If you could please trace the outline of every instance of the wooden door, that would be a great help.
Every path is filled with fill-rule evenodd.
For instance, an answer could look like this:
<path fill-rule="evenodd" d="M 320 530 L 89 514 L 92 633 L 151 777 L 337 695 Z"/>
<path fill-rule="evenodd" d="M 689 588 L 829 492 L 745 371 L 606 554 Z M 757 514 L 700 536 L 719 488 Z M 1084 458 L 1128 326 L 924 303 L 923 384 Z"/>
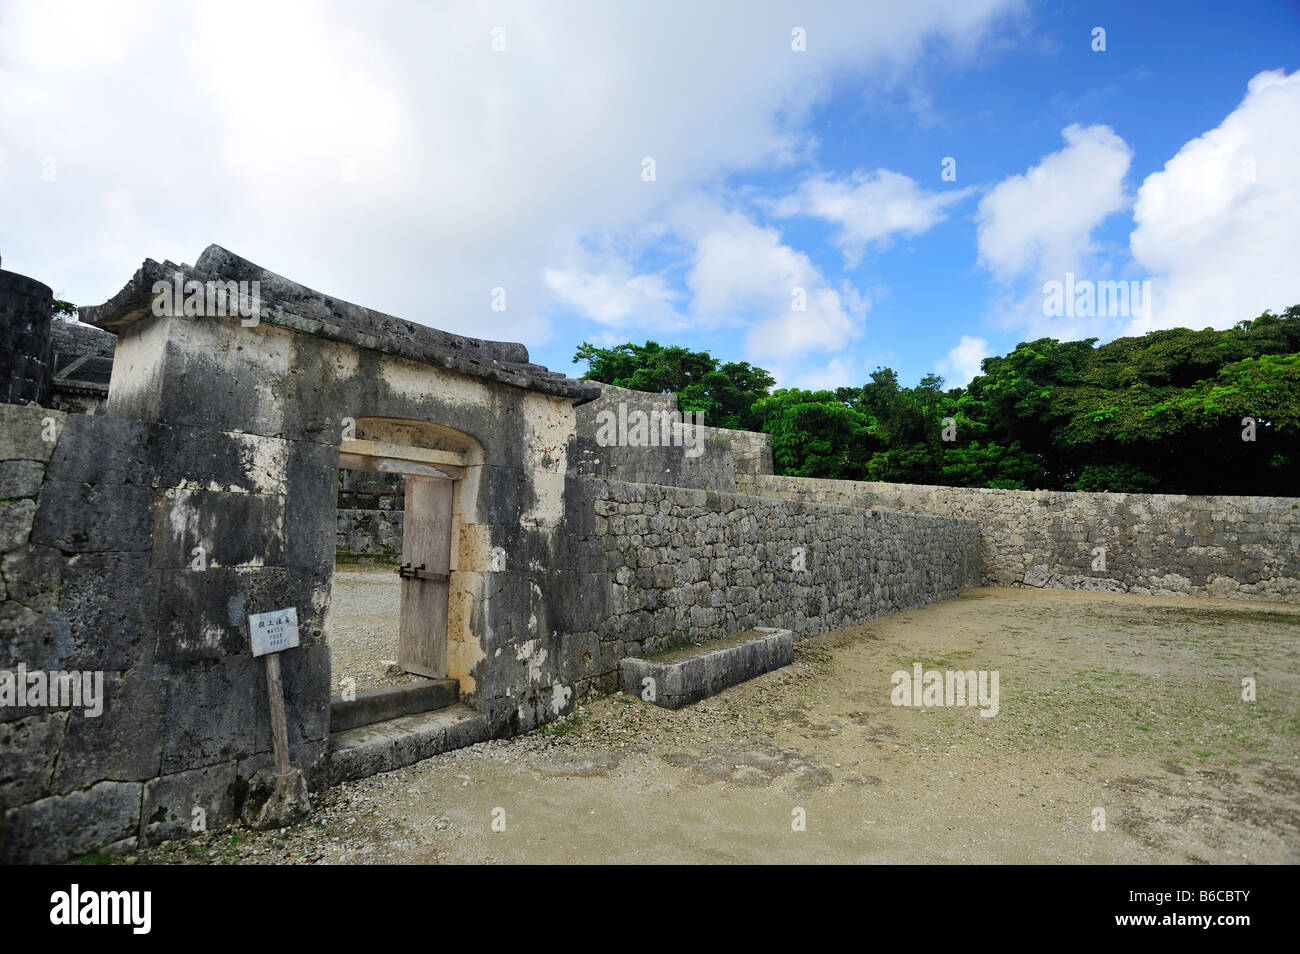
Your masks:
<path fill-rule="evenodd" d="M 402 580 L 399 651 L 399 664 L 404 671 L 441 679 L 446 675 L 447 628 L 453 479 L 407 474 L 403 524 L 402 563 L 410 568 Z"/>

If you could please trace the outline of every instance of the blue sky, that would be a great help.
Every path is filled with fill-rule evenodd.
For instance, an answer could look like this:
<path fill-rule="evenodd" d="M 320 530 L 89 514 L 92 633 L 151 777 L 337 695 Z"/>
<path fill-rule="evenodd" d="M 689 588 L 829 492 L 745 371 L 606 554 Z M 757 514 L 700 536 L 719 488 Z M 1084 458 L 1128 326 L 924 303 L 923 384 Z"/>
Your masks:
<path fill-rule="evenodd" d="M 38 277 L 78 304 L 102 302 L 148 257 L 192 262 L 210 241 L 326 292 L 450 331 L 526 342 L 537 362 L 570 372 L 577 343 L 659 340 L 765 366 L 786 386 L 861 384 L 876 365 L 892 365 L 907 384 L 934 370 L 963 385 L 982 358 L 1039 335 L 1101 338 L 1179 325 L 1219 327 L 1300 301 L 1300 5 L 1292 3 L 1070 3 L 987 0 L 822 4 L 380 3 L 364 11 L 345 3 L 199 3 L 167 14 L 141 3 L 5 3 L 0 8 L 0 244 L 5 266 Z M 1117 314 L 1045 316 L 1043 285 L 1071 273 L 1081 281 L 1149 281 L 1152 307 Z M 239 16 L 255 17 L 260 29 L 229 42 Z M 956 182 L 940 178 L 944 157 L 956 160 Z M 1093 50 L 1093 28 L 1105 29 L 1105 52 Z M 495 290 L 506 291 L 506 310 L 492 310 Z"/>
<path fill-rule="evenodd" d="M 1263 70 L 1295 71 L 1300 64 L 1300 5 L 1258 2 L 1237 4 L 1036 3 L 977 54 L 961 63 L 936 53 L 917 64 L 915 88 L 879 93 L 852 77 L 844 81 L 813 111 L 806 126 L 818 145 L 806 162 L 773 170 L 750 170 L 727 177 L 725 187 L 757 221 L 778 226 L 786 243 L 806 253 L 824 276 L 853 283 L 872 297 L 862 337 L 844 349 L 845 366 L 858 372 L 840 383 L 858 385 L 877 364 L 894 367 L 908 384 L 931 372 L 963 334 L 985 338 L 987 354 L 1006 353 L 1027 335 L 1023 326 L 1001 327 L 996 306 L 1004 287 L 979 263 L 975 216 L 981 195 L 1008 175 L 1023 172 L 1062 146 L 1061 130 L 1071 123 L 1109 126 L 1134 152 L 1123 186 L 1130 196 L 1148 175 L 1159 170 L 1189 141 L 1218 126 L 1240 103 L 1250 79 Z M 835 226 L 818 218 L 782 219 L 765 215 L 761 203 L 740 199 L 791 191 L 805 175 L 820 173 L 841 177 L 884 167 L 939 192 L 973 186 L 975 191 L 951 207 L 947 218 L 922 233 L 890 241 L 867 252 L 856 267 L 848 267 L 834 243 Z M 1131 207 L 1101 219 L 1093 233 L 1110 268 L 1140 278 L 1127 249 L 1134 222 Z M 683 341 L 729 360 L 747 357 L 726 332 Z M 563 324 L 608 342 L 611 337 L 572 308 L 563 310 Z M 558 366 L 569 357 L 564 342 L 538 349 L 539 358 Z M 1072 330 L 1109 341 L 1120 328 L 1104 324 Z M 955 158 L 957 182 L 941 182 L 942 158 Z M 1248 310 L 1199 321 L 1222 326 L 1253 314 Z M 1092 50 L 1095 26 L 1106 28 L 1106 51 Z M 958 368 L 944 368 L 950 386 L 967 383 Z M 679 339 L 666 333 L 660 343 Z"/>

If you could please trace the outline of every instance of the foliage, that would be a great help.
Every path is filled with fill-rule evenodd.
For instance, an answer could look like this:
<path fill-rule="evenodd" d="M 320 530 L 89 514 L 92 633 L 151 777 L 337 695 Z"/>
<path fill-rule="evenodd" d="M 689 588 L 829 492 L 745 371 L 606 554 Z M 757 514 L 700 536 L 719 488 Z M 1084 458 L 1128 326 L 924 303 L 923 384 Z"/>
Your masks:
<path fill-rule="evenodd" d="M 601 349 L 583 343 L 574 359 L 590 361 L 589 378 L 635 389 L 678 393 L 683 410 L 703 410 L 712 425 L 764 431 L 771 435 L 776 471 L 787 475 L 1003 488 L 1139 492 L 1295 495 L 1300 479 L 1300 305 L 1275 316 L 1269 312 L 1225 330 L 1166 329 L 1097 346 L 1096 339 L 1068 342 L 1048 338 L 1022 343 L 1008 354 L 984 359 L 981 372 L 965 387 L 945 390 L 942 378 L 928 374 L 916 387 L 902 387 L 894 370 L 878 368 L 862 386 L 816 391 L 783 389 L 768 393 L 775 382 L 766 371 L 743 363 L 720 364 L 707 353 L 649 343 Z"/>

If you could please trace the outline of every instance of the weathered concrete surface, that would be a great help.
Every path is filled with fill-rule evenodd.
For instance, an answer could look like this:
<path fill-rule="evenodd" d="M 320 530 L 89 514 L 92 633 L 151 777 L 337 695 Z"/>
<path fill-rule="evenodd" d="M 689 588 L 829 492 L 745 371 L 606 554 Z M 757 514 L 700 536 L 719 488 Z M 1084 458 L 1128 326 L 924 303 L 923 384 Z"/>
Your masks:
<path fill-rule="evenodd" d="M 686 657 L 669 661 L 626 656 L 619 664 L 621 691 L 666 708 L 677 709 L 716 694 L 730 687 L 791 663 L 794 657 L 794 636 L 789 630 L 755 628 L 753 638 L 719 648 L 711 648 L 706 644 Z"/>
<path fill-rule="evenodd" d="M 1300 498 L 1123 494 L 999 490 L 765 476 L 742 476 L 737 479 L 745 492 L 787 499 L 845 506 L 940 514 L 974 519 L 980 526 L 982 578 L 986 584 L 1300 602 Z M 1094 569 L 1099 547 L 1104 547 L 1105 567 Z"/>

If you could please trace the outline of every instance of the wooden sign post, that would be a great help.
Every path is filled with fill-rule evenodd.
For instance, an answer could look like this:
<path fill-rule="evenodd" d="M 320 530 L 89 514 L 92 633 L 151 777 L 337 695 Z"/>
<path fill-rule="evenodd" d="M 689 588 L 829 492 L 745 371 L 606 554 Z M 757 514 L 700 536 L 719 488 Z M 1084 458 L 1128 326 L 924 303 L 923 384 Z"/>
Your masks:
<path fill-rule="evenodd" d="M 299 637 L 297 613 L 295 607 L 268 613 L 253 614 L 248 617 L 254 657 L 265 656 L 275 770 L 277 776 L 288 776 L 291 771 L 282 678 L 278 653 L 299 646 Z"/>

